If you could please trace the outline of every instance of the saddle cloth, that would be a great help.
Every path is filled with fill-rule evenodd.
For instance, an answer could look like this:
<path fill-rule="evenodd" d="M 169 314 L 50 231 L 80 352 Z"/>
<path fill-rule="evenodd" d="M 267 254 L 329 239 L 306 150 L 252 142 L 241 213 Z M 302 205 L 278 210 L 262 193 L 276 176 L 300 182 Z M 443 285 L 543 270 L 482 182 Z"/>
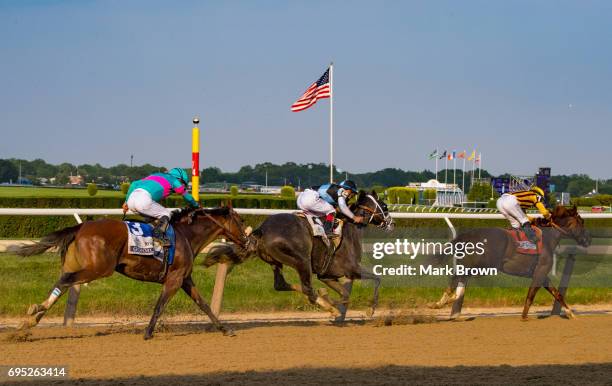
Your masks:
<path fill-rule="evenodd" d="M 313 232 L 313 236 L 318 237 L 322 237 L 326 238 L 326 236 L 324 228 L 320 218 L 307 213 L 302 211 L 299 211 L 294 214 L 299 217 L 306 218 Z"/>
<path fill-rule="evenodd" d="M 521 254 L 535 255 L 539 254 L 543 247 L 542 232 L 539 227 L 532 227 L 536 234 L 539 240 L 537 245 L 530 241 L 522 230 L 512 229 L 506 229 L 506 231 L 513 240 L 516 246 L 516 251 Z"/>
<path fill-rule="evenodd" d="M 298 211 L 294 214 L 299 217 L 306 218 L 313 232 L 313 236 L 327 238 L 323 225 L 322 220 L 318 217 L 303 211 Z M 334 233 L 341 239 L 343 226 L 343 221 L 339 219 L 336 219 L 336 224 L 334 228 Z"/>
<path fill-rule="evenodd" d="M 154 227 L 150 224 L 140 222 L 124 221 L 127 227 L 128 241 L 128 253 L 131 254 L 145 256 L 151 256 L 163 263 L 165 251 L 163 247 L 157 240 L 153 238 L 152 232 Z M 166 234 L 170 240 L 171 245 L 168 249 L 168 256 L 167 260 L 169 266 L 173 261 L 175 253 L 175 233 L 172 226 L 168 226 Z"/>

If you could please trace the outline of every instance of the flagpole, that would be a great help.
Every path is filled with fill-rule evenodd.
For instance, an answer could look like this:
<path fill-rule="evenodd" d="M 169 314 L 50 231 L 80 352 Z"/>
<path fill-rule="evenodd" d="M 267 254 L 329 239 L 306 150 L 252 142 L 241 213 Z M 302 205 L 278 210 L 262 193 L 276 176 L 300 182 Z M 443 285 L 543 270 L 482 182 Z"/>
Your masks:
<path fill-rule="evenodd" d="M 478 157 L 479 165 L 479 175 L 478 173 L 479 177 L 479 181 L 481 179 L 482 163 L 481 157 L 481 153 L 479 153 L 479 159 Z"/>
<path fill-rule="evenodd" d="M 436 147 L 435 156 L 435 173 L 436 177 L 435 178 L 437 182 L 438 180 L 438 161 L 439 157 L 438 154 L 438 150 Z"/>
<path fill-rule="evenodd" d="M 447 184 L 448 165 L 448 153 L 445 157 L 445 184 Z"/>
<path fill-rule="evenodd" d="M 333 81 L 333 62 L 331 62 L 329 69 L 330 93 L 330 123 L 329 121 L 330 127 L 330 183 L 333 183 L 333 96 L 334 92 Z"/>
<path fill-rule="evenodd" d="M 467 154 L 465 150 L 464 151 L 463 164 L 462 181 L 462 190 L 465 195 L 465 170 L 466 160 Z"/>
<path fill-rule="evenodd" d="M 456 154 L 457 153 L 453 152 L 453 184 L 456 185 Z M 452 188 L 455 189 L 455 188 L 456 187 Z"/>

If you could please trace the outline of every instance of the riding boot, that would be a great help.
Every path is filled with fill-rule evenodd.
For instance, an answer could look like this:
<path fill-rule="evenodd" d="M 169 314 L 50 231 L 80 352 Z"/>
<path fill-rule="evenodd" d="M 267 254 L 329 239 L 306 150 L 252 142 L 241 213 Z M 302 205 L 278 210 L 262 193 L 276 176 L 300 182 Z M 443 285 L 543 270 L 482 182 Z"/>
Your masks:
<path fill-rule="evenodd" d="M 332 238 L 337 236 L 334 232 L 334 227 L 335 219 L 333 214 L 329 214 L 325 216 L 323 223 L 323 227 L 328 238 Z"/>
<path fill-rule="evenodd" d="M 170 239 L 167 237 L 166 232 L 168 228 L 169 224 L 169 217 L 165 216 L 162 216 L 153 230 L 153 237 L 157 238 L 161 243 L 165 247 L 169 247 L 171 244 Z"/>
<path fill-rule="evenodd" d="M 538 240 L 538 239 L 534 230 L 529 222 L 527 222 L 521 225 L 523 231 L 527 237 L 533 244 L 537 244 Z"/>

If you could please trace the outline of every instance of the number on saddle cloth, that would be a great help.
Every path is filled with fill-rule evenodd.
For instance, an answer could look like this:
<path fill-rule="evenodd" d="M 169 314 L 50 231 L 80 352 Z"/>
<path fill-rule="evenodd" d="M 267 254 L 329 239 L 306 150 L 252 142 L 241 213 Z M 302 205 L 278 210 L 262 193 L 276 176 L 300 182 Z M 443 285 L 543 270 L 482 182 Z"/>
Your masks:
<path fill-rule="evenodd" d="M 136 255 L 151 256 L 163 262 L 165 251 L 162 245 L 154 240 L 153 235 L 154 226 L 150 224 L 140 222 L 124 221 L 126 225 L 128 233 L 128 253 Z M 169 224 L 166 234 L 171 244 L 167 251 L 168 255 L 167 260 L 168 266 L 173 263 L 176 248 L 175 244 L 176 236 L 173 227 Z"/>
<path fill-rule="evenodd" d="M 542 232 L 539 227 L 533 227 L 534 230 L 539 241 L 538 241 L 537 245 L 531 242 L 527 237 L 524 231 L 515 229 L 507 229 L 506 231 L 510 236 L 513 240 L 516 246 L 516 251 L 521 254 L 535 255 L 539 254 L 543 247 Z"/>

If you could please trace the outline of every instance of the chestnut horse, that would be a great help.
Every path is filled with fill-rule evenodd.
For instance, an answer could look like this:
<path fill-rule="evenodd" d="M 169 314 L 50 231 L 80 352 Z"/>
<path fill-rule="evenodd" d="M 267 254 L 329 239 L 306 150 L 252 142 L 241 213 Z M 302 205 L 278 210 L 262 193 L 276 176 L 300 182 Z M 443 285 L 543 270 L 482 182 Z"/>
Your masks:
<path fill-rule="evenodd" d="M 551 283 L 549 276 L 553 263 L 553 252 L 562 238 L 572 238 L 580 245 L 585 247 L 590 245 L 591 238 L 584 226 L 584 221 L 579 215 L 575 206 L 569 209 L 558 205 L 552 212 L 551 222 L 539 218 L 536 223 L 542 230 L 543 248 L 537 256 L 521 254 L 516 251 L 516 246 L 506 230 L 499 228 L 488 228 L 472 230 L 459 235 L 451 242 L 458 243 L 487 241 L 482 255 L 472 255 L 456 260 L 457 264 L 472 268 L 496 268 L 501 272 L 515 276 L 531 278 L 531 283 L 526 298 L 522 314 L 522 320 L 528 320 L 528 311 L 540 287 L 544 287 L 564 309 L 567 318 L 575 318 L 573 313 L 558 290 Z M 439 301 L 432 308 L 440 308 L 452 302 L 451 320 L 457 318 L 460 314 L 466 287 L 469 276 L 456 276 L 451 277 L 451 283 Z M 437 257 L 439 261 L 445 257 Z"/>
<path fill-rule="evenodd" d="M 133 279 L 150 282 L 157 282 L 163 285 L 162 291 L 149 324 L 145 331 L 144 339 L 152 338 L 156 322 L 168 302 L 181 287 L 207 315 L 215 326 L 226 335 L 234 335 L 233 331 L 220 323 L 199 293 L 191 276 L 195 257 L 200 250 L 222 234 L 237 244 L 245 247 L 248 242 L 239 215 L 229 207 L 210 209 L 184 209 L 174 212 L 170 221 L 175 230 L 176 244 L 174 260 L 164 276 L 164 264 L 152 257 L 128 254 L 127 249 L 127 228 L 124 222 L 111 219 L 104 219 L 88 222 L 54 232 L 44 237 L 37 244 L 13 246 L 10 251 L 22 256 L 28 256 L 40 254 L 53 247 L 57 247 L 61 255 L 62 271 L 49 296 L 43 303 L 31 305 L 27 313 L 31 318 L 22 324 L 22 329 L 35 326 L 55 302 L 73 285 L 81 284 L 112 275 L 116 271 Z"/>

